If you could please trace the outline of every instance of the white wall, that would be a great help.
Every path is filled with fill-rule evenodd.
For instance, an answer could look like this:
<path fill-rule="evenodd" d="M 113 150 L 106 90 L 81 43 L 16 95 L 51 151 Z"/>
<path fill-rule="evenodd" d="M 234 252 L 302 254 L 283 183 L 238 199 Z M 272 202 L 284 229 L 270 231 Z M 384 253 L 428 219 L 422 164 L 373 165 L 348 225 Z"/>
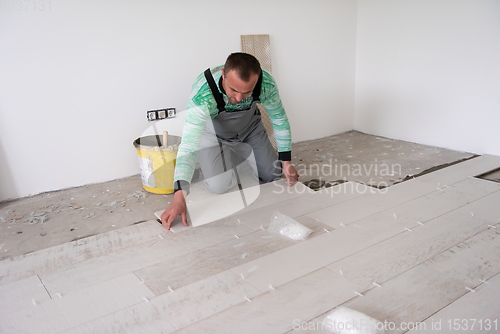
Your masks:
<path fill-rule="evenodd" d="M 372 134 L 470 152 L 500 155 L 500 0 L 358 0 L 355 129 Z"/>
<path fill-rule="evenodd" d="M 0 0 L 0 87 L 0 200 L 25 196 L 31 194 L 120 178 L 139 173 L 139 168 L 132 142 L 150 124 L 145 119 L 146 110 L 166 107 L 185 108 L 193 79 L 207 67 L 222 64 L 229 53 L 240 50 L 240 34 L 270 34 L 274 73 L 292 126 L 293 141 L 313 139 L 349 130 L 353 128 L 356 0 L 288 0 L 239 2 L 228 0 L 147 1 L 131 0 L 51 0 L 50 7 L 35 10 L 33 1 L 28 8 L 8 8 L 8 0 Z"/>

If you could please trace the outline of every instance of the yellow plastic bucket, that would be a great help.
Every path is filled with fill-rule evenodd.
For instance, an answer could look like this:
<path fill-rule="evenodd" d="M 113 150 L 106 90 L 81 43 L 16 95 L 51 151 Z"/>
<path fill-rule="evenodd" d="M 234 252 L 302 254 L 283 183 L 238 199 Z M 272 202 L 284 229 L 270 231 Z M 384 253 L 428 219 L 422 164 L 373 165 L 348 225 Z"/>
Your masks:
<path fill-rule="evenodd" d="M 167 146 L 164 145 L 163 140 L 164 137 L 154 135 L 137 138 L 133 143 L 137 151 L 139 163 L 141 171 L 141 176 L 144 189 L 148 192 L 158 194 L 169 194 L 174 192 L 174 173 L 178 148 L 181 141 L 181 137 L 168 135 Z"/>

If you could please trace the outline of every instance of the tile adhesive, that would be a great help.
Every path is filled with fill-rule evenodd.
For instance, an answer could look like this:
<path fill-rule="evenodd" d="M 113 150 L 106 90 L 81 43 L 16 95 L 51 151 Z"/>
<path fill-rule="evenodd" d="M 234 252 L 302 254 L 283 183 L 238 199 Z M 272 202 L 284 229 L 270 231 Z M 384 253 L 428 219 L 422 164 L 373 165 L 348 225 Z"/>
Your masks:
<path fill-rule="evenodd" d="M 157 194 L 171 194 L 174 190 L 174 172 L 178 147 L 181 141 L 181 137 L 169 135 L 165 130 L 162 137 L 157 135 L 141 137 L 136 139 L 133 144 L 137 151 L 143 186 L 146 191 Z"/>

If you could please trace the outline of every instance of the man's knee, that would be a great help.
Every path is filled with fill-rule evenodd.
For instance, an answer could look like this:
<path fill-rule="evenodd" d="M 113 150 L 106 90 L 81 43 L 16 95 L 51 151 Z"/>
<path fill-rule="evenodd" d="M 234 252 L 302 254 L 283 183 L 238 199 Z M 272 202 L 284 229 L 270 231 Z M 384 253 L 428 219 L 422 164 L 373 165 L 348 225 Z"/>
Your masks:
<path fill-rule="evenodd" d="M 226 193 L 233 188 L 236 184 L 236 178 L 233 171 L 229 170 L 221 174 L 205 179 L 205 183 L 210 191 L 215 194 L 221 194 Z"/>
<path fill-rule="evenodd" d="M 271 165 L 267 166 L 264 168 L 259 169 L 259 178 L 262 183 L 266 183 L 274 181 L 277 179 L 281 178 L 282 172 L 281 163 L 280 161 L 276 161 Z"/>

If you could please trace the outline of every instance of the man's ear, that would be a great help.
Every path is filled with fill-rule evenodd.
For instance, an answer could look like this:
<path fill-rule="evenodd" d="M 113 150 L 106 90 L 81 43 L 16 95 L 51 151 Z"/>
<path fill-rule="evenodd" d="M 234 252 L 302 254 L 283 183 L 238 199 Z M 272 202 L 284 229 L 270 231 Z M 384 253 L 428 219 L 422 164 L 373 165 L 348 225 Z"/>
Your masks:
<path fill-rule="evenodd" d="M 224 70 L 222 67 L 221 71 L 223 79 L 225 75 Z"/>

